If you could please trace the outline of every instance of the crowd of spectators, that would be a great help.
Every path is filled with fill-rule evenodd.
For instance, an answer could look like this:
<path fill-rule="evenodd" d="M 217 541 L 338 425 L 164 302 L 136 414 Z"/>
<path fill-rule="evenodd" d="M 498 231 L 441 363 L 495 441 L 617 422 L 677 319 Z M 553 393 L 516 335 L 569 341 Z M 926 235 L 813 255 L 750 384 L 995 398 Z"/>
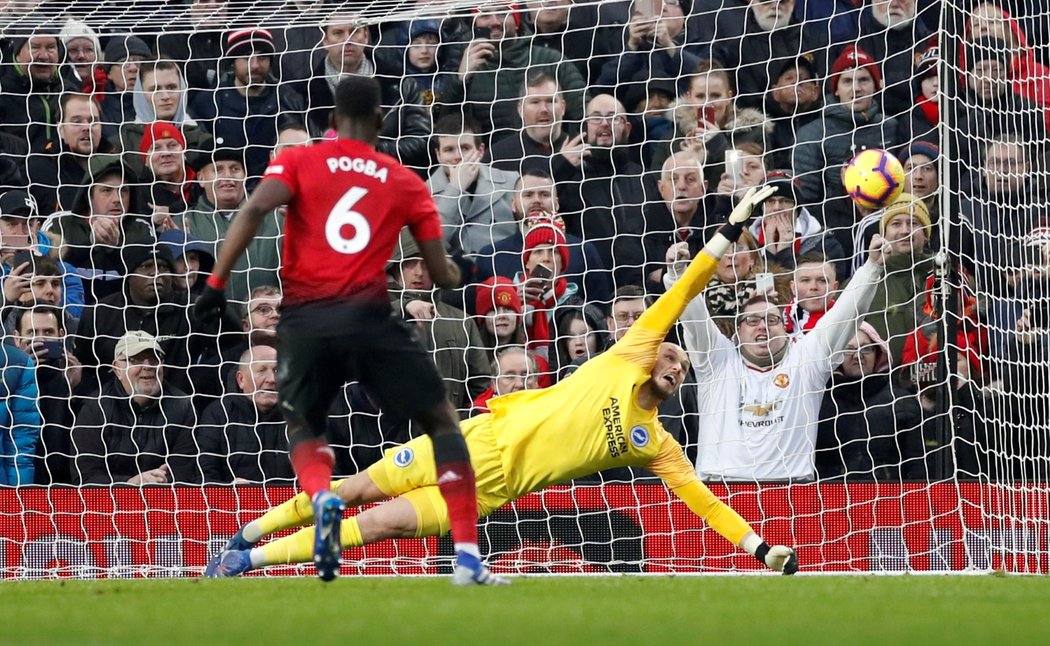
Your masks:
<path fill-rule="evenodd" d="M 329 139 L 334 86 L 346 75 L 372 75 L 382 86 L 381 150 L 420 174 L 434 197 L 448 251 L 465 272 L 460 289 L 436 291 L 411 237 L 404 234 L 387 267 L 393 312 L 414 328 L 445 379 L 448 396 L 464 418 L 485 411 L 492 396 L 553 385 L 620 338 L 654 297 L 664 292 L 750 186 L 776 186 L 672 337 L 689 351 L 694 369 L 680 393 L 661 405 L 661 419 L 707 480 L 805 482 L 816 480 L 891 481 L 938 478 L 935 463 L 962 477 L 1045 480 L 1050 474 L 1050 224 L 1044 213 L 1050 69 L 1007 3 L 967 2 L 959 50 L 946 53 L 938 3 L 919 0 L 633 0 L 599 3 L 544 0 L 517 4 L 489 3 L 446 16 L 379 22 L 305 3 L 295 24 L 245 23 L 222 2 L 188 2 L 165 30 L 115 31 L 78 15 L 0 14 L 0 285 L 0 484 L 292 483 L 285 431 L 276 403 L 276 329 L 280 322 L 283 209 L 270 214 L 229 282 L 230 311 L 217 326 L 202 326 L 189 311 L 236 214 L 280 150 Z M 396 411 L 381 411 L 367 391 L 350 383 L 329 417 L 341 473 L 354 473 L 415 431 Z M 903 194 L 873 213 L 847 198 L 843 166 L 863 148 L 891 149 L 907 168 Z M 958 357 L 946 383 L 936 367 L 945 345 Z M 946 318 L 958 333 L 943 344 Z"/>

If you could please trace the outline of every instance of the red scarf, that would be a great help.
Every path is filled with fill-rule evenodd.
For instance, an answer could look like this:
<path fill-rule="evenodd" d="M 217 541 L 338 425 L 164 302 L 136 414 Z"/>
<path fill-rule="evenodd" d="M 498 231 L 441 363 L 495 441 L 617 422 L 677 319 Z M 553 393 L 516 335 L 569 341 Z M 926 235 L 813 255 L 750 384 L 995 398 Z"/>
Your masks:
<path fill-rule="evenodd" d="M 939 104 L 932 100 L 923 96 L 917 98 L 916 103 L 926 118 L 930 123 L 935 125 L 939 123 Z"/>
<path fill-rule="evenodd" d="M 536 349 L 545 348 L 553 341 L 550 326 L 549 316 L 556 306 L 558 301 L 564 294 L 567 288 L 567 280 L 563 277 L 559 277 L 555 279 L 552 295 L 542 302 L 536 299 L 526 301 L 526 305 L 532 308 L 530 320 L 526 328 L 529 349 Z"/>

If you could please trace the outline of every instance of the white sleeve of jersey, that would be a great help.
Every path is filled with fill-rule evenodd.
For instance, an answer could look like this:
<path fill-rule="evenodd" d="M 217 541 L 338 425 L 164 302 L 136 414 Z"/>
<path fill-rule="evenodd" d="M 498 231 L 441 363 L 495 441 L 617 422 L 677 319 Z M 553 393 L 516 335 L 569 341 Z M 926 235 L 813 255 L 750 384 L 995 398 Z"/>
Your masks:
<path fill-rule="evenodd" d="M 684 331 L 684 340 L 691 362 L 696 370 L 702 372 L 708 372 L 712 370 L 712 363 L 715 351 L 728 351 L 731 355 L 735 349 L 735 345 L 723 335 L 712 319 L 706 306 L 705 295 L 701 293 L 688 304 L 680 320 Z"/>

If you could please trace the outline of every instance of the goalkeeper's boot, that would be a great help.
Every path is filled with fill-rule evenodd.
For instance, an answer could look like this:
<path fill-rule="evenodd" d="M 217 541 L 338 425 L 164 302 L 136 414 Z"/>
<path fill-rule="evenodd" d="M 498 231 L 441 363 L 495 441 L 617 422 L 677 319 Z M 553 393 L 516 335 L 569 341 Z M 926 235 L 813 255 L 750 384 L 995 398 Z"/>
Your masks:
<path fill-rule="evenodd" d="M 243 528 L 242 526 L 233 537 L 231 537 L 224 548 L 224 551 L 235 550 L 251 550 L 256 544 L 246 540 L 243 535 Z"/>
<path fill-rule="evenodd" d="M 512 582 L 506 577 L 492 573 L 484 563 L 476 556 L 464 551 L 459 551 L 456 556 L 456 560 L 452 580 L 453 585 L 459 586 L 478 585 L 508 585 Z"/>
<path fill-rule="evenodd" d="M 250 550 L 223 550 L 212 559 L 205 571 L 204 576 L 208 578 L 225 578 L 238 576 L 250 570 L 251 569 Z"/>
<path fill-rule="evenodd" d="M 345 506 L 342 500 L 330 490 L 324 490 L 316 493 L 312 501 L 316 525 L 314 552 L 314 562 L 318 577 L 324 581 L 331 581 L 338 575 L 341 553 L 340 526 Z"/>

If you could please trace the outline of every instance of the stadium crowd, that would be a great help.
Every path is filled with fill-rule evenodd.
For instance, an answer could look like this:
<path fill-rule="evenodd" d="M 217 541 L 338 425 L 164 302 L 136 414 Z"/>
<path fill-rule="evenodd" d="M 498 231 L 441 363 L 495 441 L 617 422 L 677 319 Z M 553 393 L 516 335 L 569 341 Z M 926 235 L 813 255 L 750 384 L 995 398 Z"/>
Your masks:
<path fill-rule="evenodd" d="M 232 14 L 224 2 L 192 2 L 163 33 L 116 33 L 72 15 L 3 14 L 0 83 L 0 259 L 1 265 L 0 484 L 292 483 L 285 429 L 276 405 L 274 336 L 281 317 L 281 209 L 270 215 L 229 283 L 230 309 L 218 327 L 201 325 L 190 311 L 233 218 L 280 150 L 329 138 L 334 86 L 346 74 L 375 76 L 381 86 L 385 112 L 379 149 L 421 174 L 435 199 L 448 249 L 464 272 L 460 290 L 436 290 L 411 237 L 405 234 L 388 267 L 392 311 L 416 329 L 445 379 L 448 396 L 464 418 L 487 410 L 488 399 L 521 389 L 548 387 L 619 340 L 655 295 L 663 293 L 750 186 L 777 186 L 673 336 L 688 350 L 694 368 L 681 391 L 661 406 L 661 418 L 706 481 L 771 482 L 928 480 L 941 453 L 950 451 L 958 477 L 1047 478 L 1050 400 L 1050 221 L 1044 221 L 1043 167 L 1050 116 L 1050 72 L 1020 23 L 992 1 L 968 3 L 961 48 L 946 58 L 959 71 L 953 101 L 946 103 L 938 4 L 916 0 L 639 0 L 601 3 L 544 0 L 519 4 L 486 4 L 449 17 L 377 23 L 308 2 L 292 27 Z M 357 473 L 414 430 L 395 410 L 380 411 L 370 393 L 351 383 L 329 417 L 339 474 Z M 868 212 L 846 196 L 843 166 L 863 148 L 890 149 L 907 169 L 903 194 L 883 209 Z M 958 330 L 950 393 L 937 376 L 945 280 Z M 875 233 L 887 240 L 884 277 L 865 263 Z M 946 418 L 952 429 L 948 445 L 935 426 Z M 832 325 L 854 320 L 848 335 Z M 605 480 L 645 474 L 604 473 Z"/>

